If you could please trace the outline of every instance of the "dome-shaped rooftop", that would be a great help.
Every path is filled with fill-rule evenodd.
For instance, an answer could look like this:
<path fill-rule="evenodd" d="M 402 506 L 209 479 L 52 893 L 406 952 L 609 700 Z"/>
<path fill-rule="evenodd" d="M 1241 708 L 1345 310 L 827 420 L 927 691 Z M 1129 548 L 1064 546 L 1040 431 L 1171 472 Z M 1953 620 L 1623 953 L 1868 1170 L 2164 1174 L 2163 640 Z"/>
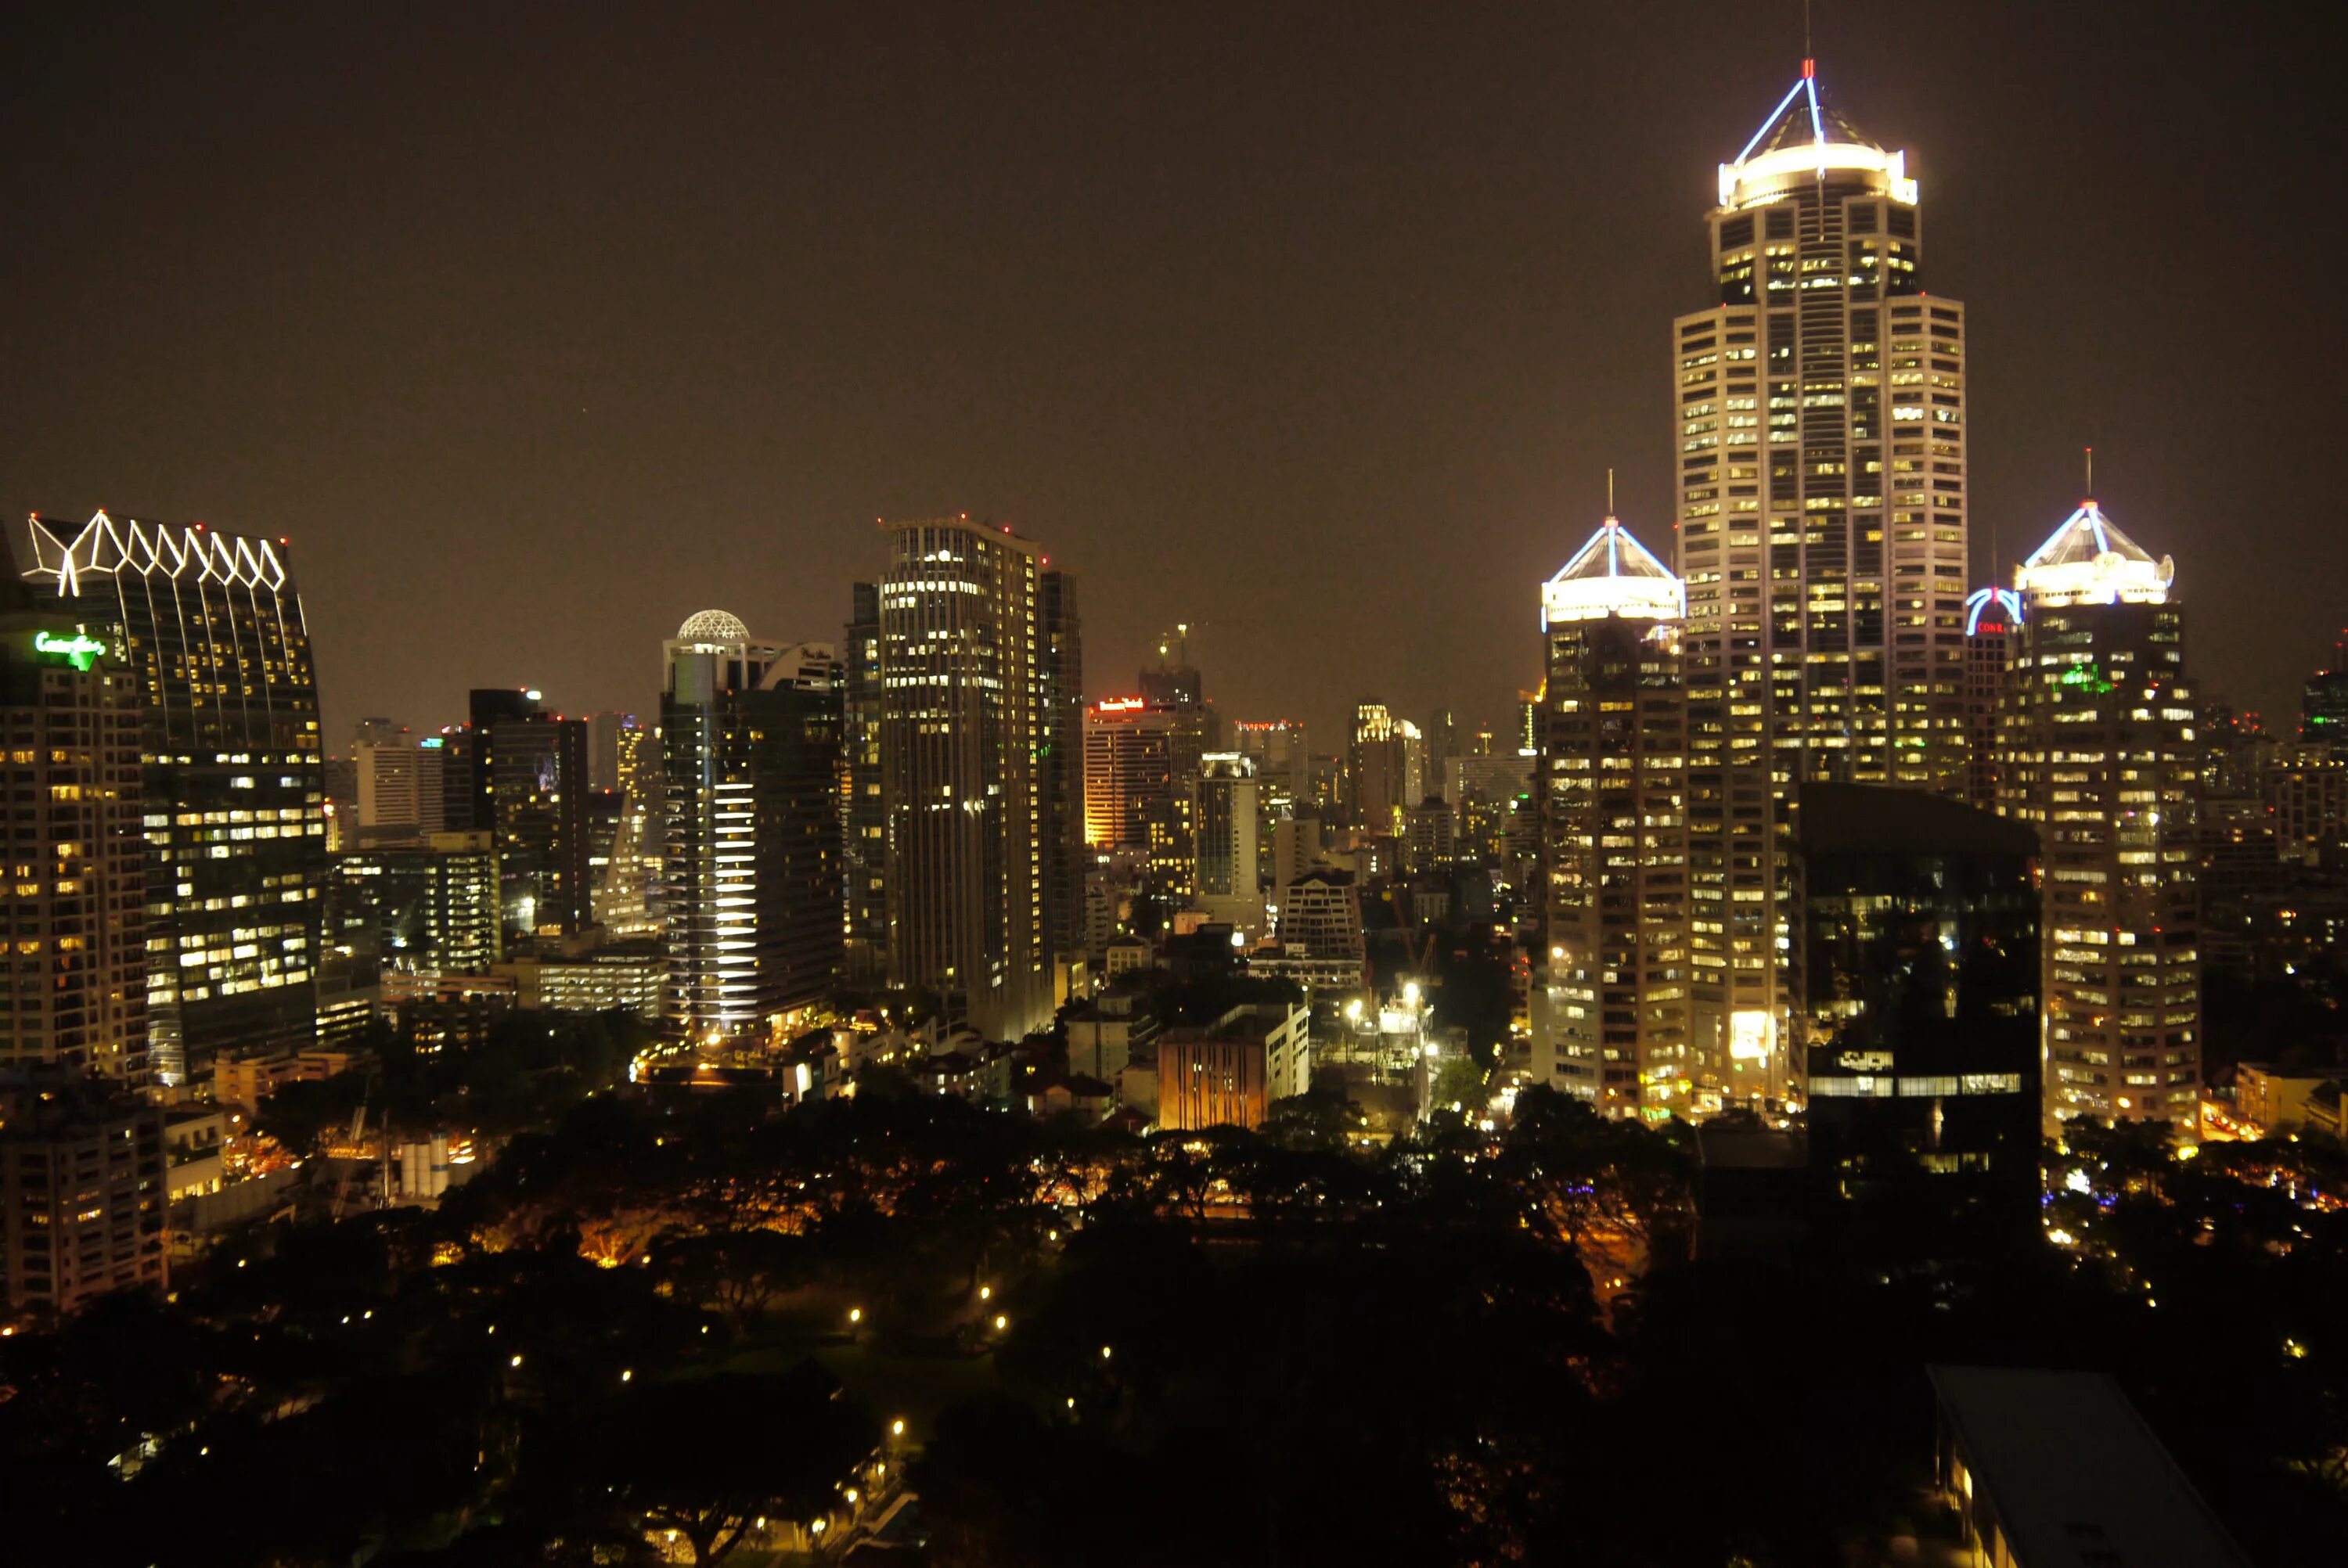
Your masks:
<path fill-rule="evenodd" d="M 746 641 L 749 635 L 747 626 L 730 612 L 711 609 L 697 612 L 686 619 L 679 628 L 676 635 L 678 640 L 731 643 Z"/>

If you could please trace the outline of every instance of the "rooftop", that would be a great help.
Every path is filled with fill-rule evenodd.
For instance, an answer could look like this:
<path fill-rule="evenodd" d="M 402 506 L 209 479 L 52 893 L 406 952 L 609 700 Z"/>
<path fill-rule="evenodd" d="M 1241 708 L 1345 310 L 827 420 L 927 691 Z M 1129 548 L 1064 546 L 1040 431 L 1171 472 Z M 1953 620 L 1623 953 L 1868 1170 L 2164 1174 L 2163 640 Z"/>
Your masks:
<path fill-rule="evenodd" d="M 2101 1374 L 2043 1369 L 1936 1366 L 1927 1368 L 1962 1460 L 1970 1469 L 1971 1495 L 1990 1501 L 2016 1562 L 2027 1567 L 2108 1561 L 2134 1568 L 2247 1568 L 2247 1559 L 2112 1378 Z"/>
<path fill-rule="evenodd" d="M 1719 166 L 1719 198 L 1722 208 L 1749 207 L 1781 196 L 1805 177 L 1823 179 L 1830 170 L 1856 172 L 1898 201 L 1912 206 L 1918 200 L 1917 183 L 1905 175 L 1904 152 L 1887 150 L 1866 135 L 1819 93 L 1815 60 L 1805 59 L 1800 76 L 1735 159 Z"/>
<path fill-rule="evenodd" d="M 2175 574 L 2171 558 L 2156 559 L 2112 523 L 2091 497 L 2077 507 L 2015 572 L 2015 586 L 2039 601 L 2054 604 L 2165 603 Z"/>
<path fill-rule="evenodd" d="M 1685 616 L 1685 584 L 1610 515 L 1560 570 L 1542 586 L 1543 629 L 1555 622 L 1619 616 L 1675 620 Z"/>

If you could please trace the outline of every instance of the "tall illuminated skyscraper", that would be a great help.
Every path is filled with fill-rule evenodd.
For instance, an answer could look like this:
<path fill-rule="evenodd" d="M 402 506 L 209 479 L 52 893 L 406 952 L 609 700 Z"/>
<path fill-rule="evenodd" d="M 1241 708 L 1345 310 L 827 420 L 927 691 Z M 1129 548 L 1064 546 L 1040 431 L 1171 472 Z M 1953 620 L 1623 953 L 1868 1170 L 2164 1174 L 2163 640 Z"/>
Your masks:
<path fill-rule="evenodd" d="M 206 1076 L 215 1057 L 305 1046 L 314 1041 L 322 901 L 326 878 L 325 817 L 315 676 L 302 604 L 284 563 L 285 541 L 214 533 L 203 525 L 160 526 L 98 512 L 81 528 L 33 517 L 29 530 L 35 563 L 25 578 L 119 630 L 123 662 L 135 672 L 145 711 L 142 772 L 147 841 L 148 1021 L 150 1067 L 165 1086 Z"/>
<path fill-rule="evenodd" d="M 1611 517 L 1541 589 L 1546 682 L 1538 774 L 1546 966 L 1534 995 L 1533 1074 L 1616 1112 L 1659 1116 L 1690 1108 L 1701 1069 L 1725 1071 L 1728 1063 L 1699 1061 L 1690 1040 L 1688 876 L 1685 819 L 1687 711 L 1680 643 L 1685 590 L 1678 579 Z"/>
<path fill-rule="evenodd" d="M 1792 784 L 1805 778 L 1921 786 L 1952 793 L 1962 787 L 1963 611 L 1967 530 L 1965 310 L 1958 301 L 1922 294 L 1922 214 L 1903 153 L 1878 146 L 1820 97 L 1813 61 L 1738 154 L 1719 168 L 1717 204 L 1707 219 L 1716 302 L 1674 323 L 1673 348 L 1680 528 L 1676 559 L 1690 595 L 1686 635 L 1691 733 L 1690 843 L 1698 912 L 1694 954 L 1699 1035 L 1724 1028 L 1739 1061 L 1769 1061 L 1786 1081 L 1794 892 L 1782 870 L 1790 845 Z"/>
<path fill-rule="evenodd" d="M 2188 1134 L 2197 1130 L 2202 1059 L 2197 828 L 2200 796 L 2196 702 L 2186 674 L 2183 608 L 2170 600 L 2173 562 L 2154 558 L 2118 529 L 2090 497 L 2016 571 L 2024 609 L 2005 720 L 2000 810 L 2038 827 L 2044 872 L 2041 925 L 2044 1111 L 2049 1122 L 2078 1116 L 2170 1121 Z"/>
<path fill-rule="evenodd" d="M 148 1079 L 145 842 L 141 800 L 143 726 L 139 682 L 108 626 L 90 627 L 75 609 L 15 580 L 0 584 L 0 742 L 8 764 L 0 793 L 10 821 L 9 874 L 0 882 L 0 1071 L 36 1067 L 92 1072 L 137 1086 Z"/>
<path fill-rule="evenodd" d="M 1054 1009 L 1045 890 L 1051 836 L 1038 753 L 1050 733 L 1045 708 L 1045 655 L 1039 627 L 1042 566 L 1039 546 L 1011 532 L 959 518 L 885 524 L 889 562 L 880 585 L 882 798 L 887 815 L 887 889 L 891 975 L 900 983 L 930 989 L 989 1037 L 1014 1040 L 1049 1022 Z"/>
<path fill-rule="evenodd" d="M 663 1017 L 672 1035 L 696 1040 L 764 1036 L 828 993 L 839 977 L 843 949 L 841 822 L 839 807 L 842 712 L 839 659 L 830 643 L 784 645 L 752 637 L 740 620 L 723 610 L 705 610 L 689 618 L 665 644 L 661 725 L 665 785 L 665 840 L 663 853 L 665 983 Z"/>
<path fill-rule="evenodd" d="M 1062 989 L 1057 966 L 1083 951 L 1086 895 L 1086 794 L 1082 639 L 1076 577 L 1072 572 L 1050 568 L 1047 557 L 1039 578 L 1039 638 L 1043 737 L 1036 749 L 1045 827 L 1044 889 L 1045 943 L 1055 968 L 1056 997 Z"/>

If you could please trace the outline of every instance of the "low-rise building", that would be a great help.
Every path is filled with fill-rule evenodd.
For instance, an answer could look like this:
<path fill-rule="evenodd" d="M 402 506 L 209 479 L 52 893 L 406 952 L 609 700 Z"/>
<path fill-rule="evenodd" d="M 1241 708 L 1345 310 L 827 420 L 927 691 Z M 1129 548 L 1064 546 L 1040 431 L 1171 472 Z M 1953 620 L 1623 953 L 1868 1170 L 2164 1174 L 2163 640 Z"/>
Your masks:
<path fill-rule="evenodd" d="M 1936 1365 L 1928 1368 L 1937 1402 L 1936 1481 L 1962 1521 L 1967 1561 L 1994 1568 L 2246 1568 L 2248 1560 L 2115 1382 L 2102 1373 Z"/>
<path fill-rule="evenodd" d="M 162 1108 L 134 1098 L 111 1096 L 100 1086 L 62 1082 L 17 1095 L 8 1119 L 0 1125 L 0 1296 L 12 1310 L 50 1318 L 72 1313 L 101 1295 L 125 1288 L 163 1289 L 167 1278 L 165 1121 Z"/>
<path fill-rule="evenodd" d="M 1192 1130 L 1224 1124 L 1251 1128 L 1261 1125 L 1272 1101 L 1303 1093 L 1311 1082 L 1310 1009 L 1299 1000 L 1246 1003 L 1232 1007 L 1209 1026 L 1170 1029 L 1158 1040 L 1158 1122 L 1170 1130 Z"/>

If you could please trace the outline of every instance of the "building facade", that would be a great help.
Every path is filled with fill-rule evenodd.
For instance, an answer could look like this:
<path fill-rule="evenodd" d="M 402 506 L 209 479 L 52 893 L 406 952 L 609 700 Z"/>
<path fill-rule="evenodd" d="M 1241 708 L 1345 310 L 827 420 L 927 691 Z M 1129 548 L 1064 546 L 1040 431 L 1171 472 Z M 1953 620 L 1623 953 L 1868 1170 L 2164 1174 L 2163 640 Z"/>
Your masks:
<path fill-rule="evenodd" d="M 8 874 L 0 883 L 0 931 L 7 932 L 7 953 L 0 961 L 0 1068 L 92 1072 L 135 1086 L 148 1081 L 146 913 L 140 684 L 108 625 L 88 626 L 18 579 L 0 586 L 0 746 L 5 749 Z"/>
<path fill-rule="evenodd" d="M 122 1288 L 161 1292 L 167 1280 L 165 1112 L 129 1096 L 114 1097 L 63 1086 L 51 1093 L 31 1093 L 0 1122 L 0 1298 L 10 1309 L 53 1319 L 81 1308 L 98 1296 Z"/>
<path fill-rule="evenodd" d="M 1036 754 L 1046 736 L 1040 630 L 1041 551 L 1030 539 L 961 518 L 884 524 L 889 566 L 880 584 L 882 773 L 891 976 L 897 982 L 935 990 L 953 1012 L 993 1038 L 1017 1038 L 1048 1022 L 1054 1009 L 1045 890 L 1051 841 Z"/>
<path fill-rule="evenodd" d="M 1674 322 L 1672 362 L 1679 473 L 1678 569 L 1688 588 L 1686 645 L 1691 733 L 1688 835 L 1697 901 L 1693 961 L 1704 1016 L 1727 1020 L 1732 1051 L 1764 1050 L 1786 1077 L 1796 892 L 1781 873 L 1790 849 L 1792 785 L 1808 777 L 1957 791 L 1962 784 L 1963 598 L 1967 555 L 1966 313 L 1959 301 L 1923 293 L 1921 209 L 1903 153 L 1879 147 L 1820 97 L 1812 61 L 1798 79 L 1737 157 L 1719 169 L 1718 202 L 1707 220 L 1716 302 Z"/>
<path fill-rule="evenodd" d="M 667 1030 L 677 1038 L 715 1042 L 776 1032 L 798 1012 L 822 999 L 840 978 L 844 948 L 841 901 L 844 876 L 839 792 L 843 762 L 841 683 L 837 651 L 829 643 L 783 645 L 752 638 L 740 620 L 722 610 L 704 610 L 688 619 L 665 646 L 661 723 L 664 760 L 666 826 L 663 856 Z"/>
<path fill-rule="evenodd" d="M 24 576 L 89 620 L 113 626 L 145 711 L 141 783 L 146 834 L 147 1020 L 150 1068 L 166 1086 L 208 1078 L 215 1056 L 307 1046 L 314 1038 L 322 895 L 326 878 L 324 797 L 315 676 L 303 606 L 285 564 L 285 541 L 221 534 L 200 524 L 165 527 L 98 512 L 80 528 L 36 517 L 29 523 L 34 563 Z"/>
<path fill-rule="evenodd" d="M 888 962 L 887 865 L 887 816 L 883 801 L 882 734 L 883 692 L 880 671 L 880 589 L 874 583 L 855 583 L 843 650 L 844 745 L 847 756 L 843 833 L 847 883 L 845 910 L 846 965 L 850 977 L 868 980 L 881 976 Z"/>
<path fill-rule="evenodd" d="M 1044 891 L 1045 943 L 1056 971 L 1085 951 L 1086 784 L 1084 746 L 1085 713 L 1082 639 L 1076 579 L 1072 572 L 1055 569 L 1039 573 L 1039 654 L 1041 659 L 1043 736 L 1036 759 L 1045 825 Z M 1065 989 L 1056 978 L 1056 995 Z"/>
<path fill-rule="evenodd" d="M 2077 1116 L 2168 1121 L 2188 1135 L 2198 1129 L 2202 1057 L 2198 867 L 2199 754 L 2194 737 L 2198 708 L 2187 674 L 2183 608 L 2170 600 L 2173 562 L 2155 559 L 2111 522 L 2089 498 L 2016 571 L 2024 608 L 2004 729 L 2001 811 L 2037 828 L 2043 851 L 2044 1111 L 2050 1124 Z"/>
<path fill-rule="evenodd" d="M 1680 580 L 1611 516 L 1541 589 L 1546 681 L 1538 779 L 1545 966 L 1533 999 L 1533 1073 L 1614 1113 L 1659 1117 L 1691 1108 L 1696 1083 L 1743 1069 L 1751 1095 L 1768 1088 L 1750 1069 L 1766 1064 L 1708 1059 L 1695 1051 L 1691 1032 L 1690 913 L 1686 827 L 1687 705 L 1681 642 L 1685 592 Z"/>

